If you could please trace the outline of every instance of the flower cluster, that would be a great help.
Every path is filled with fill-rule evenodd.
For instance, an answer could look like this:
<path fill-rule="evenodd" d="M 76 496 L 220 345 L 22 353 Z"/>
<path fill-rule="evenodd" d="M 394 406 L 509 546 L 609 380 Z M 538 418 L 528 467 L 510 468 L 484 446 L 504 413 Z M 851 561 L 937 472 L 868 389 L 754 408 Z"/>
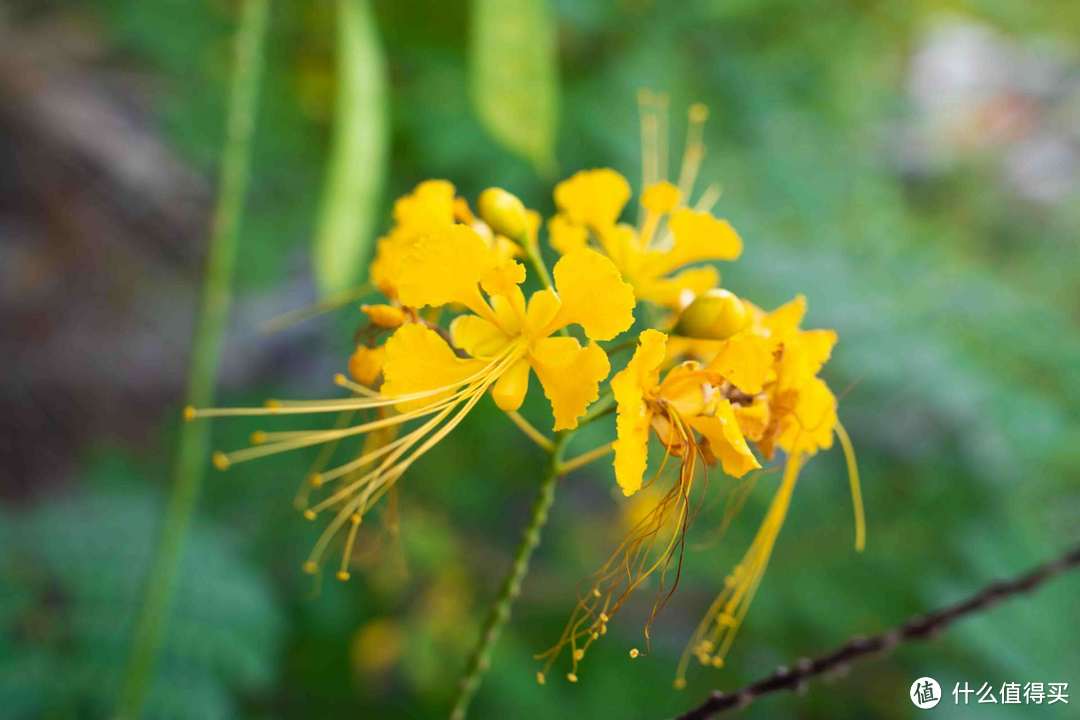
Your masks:
<path fill-rule="evenodd" d="M 362 520 L 418 459 L 448 435 L 486 395 L 539 445 L 552 450 L 552 440 L 519 414 L 534 375 L 551 408 L 552 430 L 562 437 L 615 411 L 615 442 L 562 464 L 568 470 L 613 451 L 615 480 L 624 495 L 648 498 L 626 538 L 592 579 L 558 642 L 539 657 L 546 662 L 538 680 L 565 650 L 572 665 L 567 677 L 575 682 L 579 663 L 632 593 L 655 576 L 659 589 L 645 632 L 676 586 L 688 530 L 703 498 L 711 467 L 731 478 L 730 515 L 737 511 L 758 472 L 782 450 L 782 478 L 755 538 L 700 624 L 679 666 L 676 684 L 682 684 L 689 657 L 719 667 L 761 581 L 803 463 L 839 437 L 848 461 L 857 513 L 857 546 L 862 544 L 861 512 L 853 452 L 837 417 L 837 399 L 819 375 L 837 340 L 835 331 L 802 329 L 806 305 L 802 295 L 770 313 L 720 287 L 719 272 L 710 262 L 738 259 L 743 241 L 728 222 L 711 214 L 720 192 L 711 187 L 692 203 L 695 178 L 705 150 L 700 140 L 705 108 L 692 106 L 687 144 L 677 182 L 664 178 L 661 105 L 648 95 L 643 100 L 644 169 L 637 222 L 623 220 L 632 191 L 624 177 L 610 169 L 584 170 L 555 186 L 555 214 L 546 221 L 548 241 L 559 257 L 549 271 L 540 248 L 542 218 L 505 190 L 490 188 L 479 196 L 476 214 L 448 181 L 425 181 L 395 203 L 393 228 L 379 240 L 370 280 L 384 298 L 361 308 L 367 318 L 345 375 L 336 378 L 349 397 L 312 401 L 272 401 L 262 408 L 188 409 L 188 416 L 336 413 L 339 421 L 330 429 L 254 433 L 251 447 L 213 457 L 217 467 L 304 447 L 323 446 L 325 462 L 343 440 L 363 439 L 346 462 L 317 469 L 306 479 L 302 499 L 306 518 L 330 517 L 304 568 L 316 573 L 331 542 L 344 537 L 338 578 L 348 579 L 351 555 Z M 527 263 L 536 289 L 526 297 Z M 663 451 L 649 463 L 650 444 Z"/>

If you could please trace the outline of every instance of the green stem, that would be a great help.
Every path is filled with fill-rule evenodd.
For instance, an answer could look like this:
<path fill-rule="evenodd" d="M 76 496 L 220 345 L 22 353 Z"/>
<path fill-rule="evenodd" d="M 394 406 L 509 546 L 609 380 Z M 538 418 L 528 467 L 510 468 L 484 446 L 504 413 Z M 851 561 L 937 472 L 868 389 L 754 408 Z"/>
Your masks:
<path fill-rule="evenodd" d="M 554 435 L 546 473 L 541 482 L 539 492 L 533 506 L 529 522 L 523 533 L 509 572 L 506 577 L 485 621 L 480 639 L 469 660 L 466 672 L 461 681 L 456 700 L 450 716 L 451 720 L 464 720 L 469 705 L 490 665 L 491 653 L 505 624 L 509 620 L 512 606 L 520 593 L 522 582 L 527 572 L 531 556 L 540 541 L 540 534 L 547 520 L 548 513 L 554 499 L 555 487 L 558 479 L 562 451 L 569 437 L 569 433 L 561 432 Z"/>
<path fill-rule="evenodd" d="M 203 407 L 211 404 L 231 298 L 231 284 L 237 251 L 237 236 L 248 185 L 251 147 L 268 16 L 268 0 L 245 0 L 235 41 L 235 62 L 231 82 L 224 155 L 221 163 L 218 198 L 214 212 L 200 312 L 193 342 L 187 396 L 189 406 Z M 173 467 L 173 485 L 136 628 L 116 714 L 120 718 L 137 718 L 141 713 L 160 646 L 185 540 L 204 474 L 209 440 L 206 423 L 185 423 L 181 429 Z"/>

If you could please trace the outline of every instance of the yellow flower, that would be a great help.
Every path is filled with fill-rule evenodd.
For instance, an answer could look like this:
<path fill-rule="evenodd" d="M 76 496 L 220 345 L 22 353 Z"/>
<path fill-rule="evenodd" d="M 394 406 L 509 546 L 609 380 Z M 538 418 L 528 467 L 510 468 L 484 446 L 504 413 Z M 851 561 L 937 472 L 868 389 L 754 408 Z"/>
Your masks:
<path fill-rule="evenodd" d="M 649 432 L 655 432 L 666 451 L 656 477 L 660 475 L 671 457 L 679 458 L 678 479 L 666 493 L 655 492 L 654 480 L 647 483 L 654 501 L 640 513 L 628 536 L 594 576 L 591 592 L 576 605 L 560 641 L 541 656 L 546 662 L 545 671 L 569 645 L 573 672 L 593 641 L 605 632 L 607 621 L 617 613 L 628 597 L 652 575 L 659 572 L 661 588 L 645 631 L 675 587 L 667 588 L 669 567 L 680 564 L 692 511 L 691 497 L 699 464 L 710 465 L 719 462 L 727 474 L 737 478 L 760 466 L 741 433 L 732 403 L 700 364 L 689 362 L 674 367 L 660 379 L 666 356 L 666 335 L 651 328 L 640 333 L 638 347 L 626 367 L 612 378 L 611 385 L 617 405 L 614 469 L 616 480 L 626 496 L 640 492 L 648 463 Z"/>
<path fill-rule="evenodd" d="M 304 568 L 314 572 L 331 539 L 347 525 L 348 533 L 339 577 L 347 580 L 349 556 L 362 518 L 414 463 L 455 428 L 490 389 L 499 407 L 514 411 L 523 403 L 531 373 L 536 374 L 554 412 L 554 430 L 572 429 L 598 394 L 599 383 L 609 374 L 609 359 L 595 341 L 611 339 L 633 324 L 634 294 L 608 259 L 585 248 L 562 257 L 553 269 L 554 287 L 535 292 L 527 303 L 518 284 L 525 280 L 525 269 L 470 225 L 447 221 L 447 208 L 452 205 L 452 187 L 439 183 L 423 185 L 395 207 L 395 218 L 402 227 L 411 223 L 428 228 L 423 232 L 395 237 L 393 272 L 386 279 L 396 304 L 365 307 L 377 327 L 403 320 L 382 347 L 359 346 L 348 364 L 356 383 L 339 376 L 336 381 L 357 396 L 340 400 L 269 402 L 266 407 L 191 411 L 188 416 L 339 413 L 339 426 L 326 430 L 255 433 L 252 447 L 214 457 L 221 469 L 238 462 L 310 446 L 323 446 L 330 453 L 343 440 L 366 435 L 362 451 L 346 463 L 312 473 L 309 486 L 326 490 L 327 495 L 304 511 L 309 519 L 329 510 L 334 513 Z M 463 307 L 472 312 L 457 316 L 445 337 L 418 311 L 426 307 Z M 585 346 L 569 335 L 554 336 L 571 325 L 579 325 L 589 341 Z M 354 425 L 353 413 L 372 411 L 374 418 Z M 378 391 L 370 389 L 381 371 L 384 380 Z M 535 216 L 528 222 L 532 232 L 536 229 Z"/>
<path fill-rule="evenodd" d="M 640 219 L 636 226 L 618 222 L 631 195 L 630 185 L 623 176 L 610 169 L 584 170 L 557 185 L 553 196 L 559 213 L 548 221 L 551 244 L 561 254 L 587 245 L 590 237 L 612 259 L 639 299 L 674 308 L 682 307 L 693 296 L 716 286 L 720 278 L 713 267 L 687 267 L 705 261 L 738 259 L 742 249 L 741 239 L 727 221 L 716 218 L 708 212 L 719 193 L 711 187 L 693 207 L 688 203 L 704 150 L 700 133 L 707 113 L 701 104 L 690 108 L 690 129 L 678 185 L 665 180 L 662 156 L 666 153 L 660 133 L 659 104 L 648 94 L 643 99 L 643 184 Z"/>
<path fill-rule="evenodd" d="M 574 428 L 589 403 L 597 398 L 599 383 L 610 371 L 606 354 L 592 341 L 583 347 L 576 338 L 552 335 L 572 324 L 578 324 L 591 341 L 610 339 L 632 325 L 633 294 L 609 260 L 587 248 L 563 256 L 553 269 L 554 287 L 535 292 L 527 303 L 518 285 L 524 278 L 524 269 L 515 262 L 500 259 L 473 230 L 460 225 L 443 234 L 417 238 L 406 256 L 410 259 L 398 278 L 399 294 L 404 303 L 417 307 L 459 303 L 473 312 L 457 317 L 450 326 L 451 342 L 470 356 L 470 361 L 456 357 L 445 340 L 430 330 L 411 341 L 418 345 L 399 355 L 387 351 L 385 394 L 407 396 L 446 384 L 443 369 L 466 378 L 481 360 L 489 370 L 487 376 L 496 403 L 505 411 L 517 410 L 523 404 L 531 373 L 535 373 L 553 409 L 555 430 Z"/>

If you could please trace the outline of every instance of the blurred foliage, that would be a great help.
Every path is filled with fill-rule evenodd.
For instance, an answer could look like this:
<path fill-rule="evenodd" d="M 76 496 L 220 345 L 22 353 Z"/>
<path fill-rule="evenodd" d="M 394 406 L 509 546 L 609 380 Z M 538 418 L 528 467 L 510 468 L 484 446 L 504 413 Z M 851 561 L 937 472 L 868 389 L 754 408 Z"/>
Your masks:
<path fill-rule="evenodd" d="M 336 108 L 326 185 L 324 189 L 312 263 L 317 283 L 324 293 L 332 294 L 350 290 L 363 282 L 366 261 L 372 251 L 375 229 L 381 225 L 376 215 L 385 178 L 387 157 L 386 72 L 383 52 L 368 0 L 338 0 L 336 22 L 338 27 Z"/>
<path fill-rule="evenodd" d="M 806 470 L 762 588 L 724 671 L 697 671 L 683 694 L 670 690 L 674 659 L 725 573 L 743 552 L 777 478 L 763 477 L 743 516 L 721 541 L 713 536 L 726 485 L 714 477 L 715 505 L 699 519 L 680 591 L 654 627 L 652 653 L 630 663 L 650 600 L 646 592 L 624 612 L 582 667 L 580 683 L 535 685 L 532 655 L 555 641 L 582 581 L 612 550 L 628 513 L 602 463 L 563 482 L 531 576 L 473 710 L 476 717 L 666 717 L 715 687 L 731 688 L 786 663 L 956 599 L 998 575 L 1013 573 L 1075 541 L 1080 507 L 1080 273 L 1076 192 L 1056 204 L 1038 204 L 1009 190 L 995 147 L 968 154 L 939 173 L 911 174 L 899 162 L 913 152 L 899 131 L 914 114 L 907 87 L 911 56 L 945 13 L 994 29 L 1022 46 L 1055 43 L 1075 65 L 1080 47 L 1080 5 L 1062 0 L 1034 3 L 964 0 L 841 2 L 828 11 L 794 0 L 739 1 L 556 0 L 560 97 L 555 155 L 561 172 L 608 164 L 635 178 L 639 160 L 635 93 L 644 86 L 670 93 L 675 150 L 681 147 L 681 108 L 698 99 L 711 106 L 705 176 L 723 184 L 719 213 L 729 217 L 747 242 L 743 259 L 723 269 L 725 285 L 769 308 L 802 291 L 809 297 L 811 326 L 836 327 L 842 340 L 827 371 L 862 463 L 869 528 L 867 552 L 855 555 L 842 461 L 835 453 L 817 458 Z M 288 502 L 311 458 L 292 457 L 236 469 L 206 490 L 205 525 L 230 528 L 228 538 L 200 529 L 187 558 L 202 596 L 180 595 L 171 637 L 202 637 L 212 650 L 172 650 L 161 671 L 164 689 L 171 662 L 189 662 L 191 715 L 440 717 L 446 709 L 484 608 L 503 574 L 532 496 L 541 456 L 486 402 L 402 482 L 398 517 L 370 530 L 352 583 L 311 585 L 298 568 L 318 529 L 299 520 Z M 4 618 L 46 616 L 41 636 L 5 636 L 0 700 L 17 714 L 38 715 L 46 692 L 62 717 L 93 715 L 109 685 L 96 681 L 124 647 L 122 607 L 129 607 L 158 507 L 142 495 L 91 494 L 5 514 L 3 533 L 31 542 L 4 542 Z M 547 214 L 552 186 L 527 159 L 504 150 L 470 105 L 469 2 L 375 1 L 374 9 L 388 64 L 391 159 L 381 230 L 392 198 L 426 177 L 448 177 L 470 198 L 490 184 L 509 188 Z M 275 15 L 240 275 L 249 292 L 263 292 L 305 274 L 327 156 L 335 85 L 334 16 L 319 4 L 278 1 Z M 954 682 L 1071 681 L 1080 690 L 1080 635 L 1073 624 L 1080 581 L 1067 577 L 1038 594 L 958 627 L 940 640 L 855 669 L 850 678 L 756 705 L 744 717 L 913 718 L 905 693 L 913 678 L 930 673 L 949 689 Z M 148 69 L 160 83 L 161 125 L 189 161 L 208 174 L 218 156 L 232 3 L 98 1 L 60 6 L 95 20 L 118 56 Z M 348 308 L 324 324 L 324 344 L 303 349 L 342 366 L 357 319 Z M 227 400 L 238 403 L 331 387 L 323 378 L 283 378 L 276 387 L 247 387 Z M 79 577 L 98 584 L 85 596 L 116 599 L 78 630 Z M 242 446 L 250 425 L 217 423 L 221 447 Z M 55 585 L 71 598 L 60 613 L 33 593 Z M 993 717 L 1025 717 L 1024 709 L 994 708 Z M 942 703 L 938 716 L 965 717 L 964 711 Z M 280 605 L 285 644 L 274 643 Z M 123 451 L 153 465 L 144 448 Z"/>
<path fill-rule="evenodd" d="M 0 691 L 6 717 L 107 717 L 119 690 L 119 672 L 127 657 L 132 620 L 141 597 L 141 582 L 152 555 L 148 539 L 154 537 L 163 508 L 143 490 L 91 491 L 41 504 L 31 514 L 3 514 L 4 539 L 0 553 L 0 626 L 3 630 L 0 658 Z M 281 644 L 282 614 L 262 573 L 237 555 L 226 534 L 204 525 L 193 528 L 174 596 L 175 610 L 166 636 L 156 683 L 152 687 L 146 711 L 152 717 L 226 718 L 236 715 L 239 697 L 264 692 L 274 679 L 276 653 Z"/>

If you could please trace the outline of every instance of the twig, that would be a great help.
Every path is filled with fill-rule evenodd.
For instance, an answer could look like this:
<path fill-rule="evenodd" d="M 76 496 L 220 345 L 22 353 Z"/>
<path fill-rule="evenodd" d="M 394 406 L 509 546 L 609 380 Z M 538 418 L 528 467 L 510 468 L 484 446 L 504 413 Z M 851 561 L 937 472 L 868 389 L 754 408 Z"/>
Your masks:
<path fill-rule="evenodd" d="M 1032 592 L 1051 579 L 1080 566 L 1080 545 L 1059 557 L 1013 579 L 993 583 L 967 599 L 921 617 L 917 617 L 889 631 L 869 637 L 855 637 L 833 651 L 814 659 L 802 659 L 796 662 L 793 668 L 781 667 L 768 676 L 733 692 L 714 691 L 703 703 L 678 717 L 677 720 L 705 720 L 725 711 L 745 707 L 763 695 L 786 690 L 797 690 L 814 677 L 843 668 L 852 662 L 868 656 L 890 652 L 903 642 L 932 639 L 960 619 L 987 610 L 1003 601 L 1021 594 Z"/>
<path fill-rule="evenodd" d="M 490 656 L 503 627 L 509 619 L 513 603 L 520 593 L 522 582 L 527 572 L 532 553 L 539 543 L 541 531 L 546 523 L 548 514 L 554 498 L 555 486 L 559 477 L 559 468 L 562 450 L 569 437 L 566 432 L 558 432 L 553 439 L 548 467 L 532 510 L 529 522 L 524 531 L 509 572 L 505 578 L 499 593 L 484 624 L 480 639 L 469 661 L 450 715 L 451 720 L 464 720 L 469 705 L 490 665 Z"/>

